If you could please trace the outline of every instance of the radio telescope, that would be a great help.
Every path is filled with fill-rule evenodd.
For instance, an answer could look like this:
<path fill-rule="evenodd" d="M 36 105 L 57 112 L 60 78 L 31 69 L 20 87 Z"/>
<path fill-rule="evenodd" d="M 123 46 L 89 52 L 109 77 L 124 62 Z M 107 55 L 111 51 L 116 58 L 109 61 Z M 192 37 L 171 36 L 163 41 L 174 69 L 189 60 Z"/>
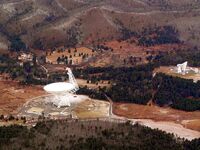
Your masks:
<path fill-rule="evenodd" d="M 179 73 L 184 75 L 188 72 L 186 72 L 187 70 L 187 66 L 188 62 L 187 61 L 181 64 L 177 64 L 177 73 Z"/>
<path fill-rule="evenodd" d="M 44 90 L 49 93 L 53 95 L 53 96 L 50 101 L 59 108 L 62 107 L 66 106 L 70 106 L 71 104 L 72 103 L 80 101 L 80 98 L 82 97 L 75 96 L 74 93 L 79 90 L 79 87 L 73 74 L 70 68 L 66 68 L 66 70 L 69 72 L 67 73 L 69 77 L 69 82 L 62 82 L 52 83 L 45 86 L 44 85 Z"/>

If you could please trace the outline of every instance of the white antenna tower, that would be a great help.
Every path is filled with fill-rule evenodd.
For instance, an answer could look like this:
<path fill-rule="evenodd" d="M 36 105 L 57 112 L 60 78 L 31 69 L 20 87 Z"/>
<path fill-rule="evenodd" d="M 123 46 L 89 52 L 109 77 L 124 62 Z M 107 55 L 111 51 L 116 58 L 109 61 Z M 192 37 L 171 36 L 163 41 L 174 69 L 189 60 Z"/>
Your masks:
<path fill-rule="evenodd" d="M 76 88 L 72 89 L 72 91 L 70 92 L 74 93 L 79 90 L 79 87 L 75 78 L 70 68 L 66 68 L 66 70 L 69 72 L 67 73 L 69 77 L 69 83 L 70 83 Z"/>
<path fill-rule="evenodd" d="M 45 91 L 54 95 L 51 100 L 55 105 L 59 107 L 64 106 L 70 106 L 73 101 L 77 101 L 78 97 L 73 95 L 75 92 L 79 90 L 79 87 L 73 74 L 70 68 L 66 68 L 69 79 L 69 82 L 58 82 L 49 84 L 43 87 Z"/>

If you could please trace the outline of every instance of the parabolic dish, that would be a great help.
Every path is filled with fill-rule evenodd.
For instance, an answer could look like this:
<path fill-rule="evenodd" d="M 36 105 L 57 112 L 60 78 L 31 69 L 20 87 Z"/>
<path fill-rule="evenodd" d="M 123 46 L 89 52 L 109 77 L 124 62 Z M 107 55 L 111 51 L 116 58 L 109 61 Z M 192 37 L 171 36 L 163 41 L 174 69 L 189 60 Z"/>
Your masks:
<path fill-rule="evenodd" d="M 75 88 L 73 84 L 65 82 L 58 82 L 56 83 L 52 83 L 45 86 L 44 85 L 44 90 L 49 93 L 58 93 L 69 92 Z"/>

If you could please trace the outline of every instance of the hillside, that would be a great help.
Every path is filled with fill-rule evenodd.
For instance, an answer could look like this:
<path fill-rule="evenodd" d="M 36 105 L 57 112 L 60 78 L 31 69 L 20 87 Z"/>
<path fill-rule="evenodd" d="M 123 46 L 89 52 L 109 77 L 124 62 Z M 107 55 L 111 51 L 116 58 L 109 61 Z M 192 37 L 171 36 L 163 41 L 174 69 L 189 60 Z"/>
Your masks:
<path fill-rule="evenodd" d="M 158 26 L 168 25 L 173 26 L 177 29 L 180 35 L 180 40 L 197 45 L 199 44 L 200 22 L 199 12 L 200 2 L 193 0 L 174 1 L 162 0 L 153 0 L 150 2 L 146 0 L 89 0 L 42 0 L 44 1 L 36 0 L 1 0 L 0 5 L 0 49 L 7 49 L 13 36 L 16 35 L 20 37 L 29 47 L 39 49 L 42 47 L 46 49 L 65 45 L 70 42 L 69 39 L 74 33 L 77 40 L 77 44 L 89 44 L 103 41 L 116 39 L 120 37 L 122 27 L 134 32 L 139 32 L 144 28 L 157 25 Z M 36 45 L 40 42 L 40 47 Z"/>
<path fill-rule="evenodd" d="M 176 139 L 173 135 L 157 130 L 153 130 L 149 128 L 138 125 L 139 124 L 132 125 L 129 123 L 121 123 L 95 120 L 91 121 L 71 120 L 63 120 L 61 121 L 54 121 L 40 122 L 34 127 L 28 130 L 26 127 L 18 126 L 0 127 L 0 133 L 1 137 L 0 142 L 0 149 L 25 149 L 29 150 L 34 149 L 67 149 L 80 150 L 78 149 L 86 150 L 90 149 L 93 150 L 97 150 L 106 149 L 104 150 L 114 149 L 118 150 L 125 149 L 134 149 L 139 150 L 152 149 L 156 148 L 158 150 L 190 150 L 199 148 L 199 139 L 196 139 L 190 142 L 182 139 Z"/>

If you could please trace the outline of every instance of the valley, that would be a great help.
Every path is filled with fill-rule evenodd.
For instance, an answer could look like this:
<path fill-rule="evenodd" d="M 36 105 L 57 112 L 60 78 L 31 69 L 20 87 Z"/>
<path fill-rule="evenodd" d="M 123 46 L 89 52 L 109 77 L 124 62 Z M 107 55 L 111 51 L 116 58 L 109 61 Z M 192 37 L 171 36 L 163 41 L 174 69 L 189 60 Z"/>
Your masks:
<path fill-rule="evenodd" d="M 114 113 L 109 115 L 109 107 L 108 102 L 91 99 L 83 102 L 74 108 L 73 113 L 73 117 L 80 119 L 96 119 L 94 118 L 105 119 L 114 118 L 122 121 L 130 120 L 134 122 L 138 122 L 139 124 L 147 126 L 153 128 L 157 128 L 164 131 L 175 134 L 180 137 L 184 137 L 190 139 L 199 137 L 200 133 L 200 119 L 199 121 L 200 111 L 190 112 L 181 111 L 169 108 L 162 108 L 155 105 L 143 105 L 123 103 L 116 103 L 110 104 L 113 108 L 110 110 Z M 29 107 L 36 110 L 36 106 L 32 107 L 28 106 L 29 101 L 33 101 L 36 97 L 44 96 L 46 93 L 43 91 L 41 86 L 20 86 L 18 82 L 8 81 L 5 80 L 0 82 L 1 87 L 3 94 L 0 98 L 8 100 L 1 103 L 1 114 L 4 114 L 4 117 L 11 115 L 15 117 L 20 118 L 26 116 L 26 120 L 25 125 L 29 126 L 37 122 L 37 116 L 32 115 L 32 117 L 27 115 L 20 115 L 23 111 L 20 109 L 24 107 L 26 108 Z M 8 125 L 15 124 L 24 125 L 23 121 L 17 121 L 13 120 L 9 121 L 5 121 L 1 120 L 0 123 L 2 125 Z M 91 83 L 83 82 L 83 80 L 77 79 L 78 83 L 83 87 L 86 85 L 90 87 L 94 88 Z M 55 120 L 63 117 L 56 117 L 56 113 L 51 113 Z M 38 106 L 38 111 L 43 105 Z M 176 130 L 169 130 L 173 127 Z M 101 87 L 101 84 L 97 85 Z M 39 104 L 39 98 L 37 101 Z M 31 109 L 28 110 L 31 111 Z"/>

